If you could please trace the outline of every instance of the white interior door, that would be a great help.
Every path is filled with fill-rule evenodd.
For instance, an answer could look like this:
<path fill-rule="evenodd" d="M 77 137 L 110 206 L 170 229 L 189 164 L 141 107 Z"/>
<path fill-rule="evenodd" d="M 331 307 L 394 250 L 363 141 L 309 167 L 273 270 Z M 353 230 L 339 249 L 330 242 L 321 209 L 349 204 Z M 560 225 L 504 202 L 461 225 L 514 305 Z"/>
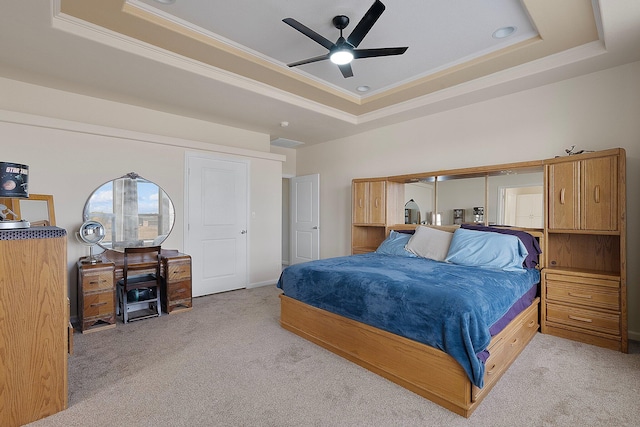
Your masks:
<path fill-rule="evenodd" d="M 290 178 L 290 198 L 291 208 L 290 219 L 291 223 L 290 240 L 290 264 L 295 264 L 319 259 L 319 174 Z"/>
<path fill-rule="evenodd" d="M 244 160 L 230 160 L 211 157 L 187 156 L 188 183 L 187 199 L 188 223 L 186 233 L 186 250 L 192 257 L 192 296 L 199 296 L 247 287 L 247 275 L 248 165 Z"/>

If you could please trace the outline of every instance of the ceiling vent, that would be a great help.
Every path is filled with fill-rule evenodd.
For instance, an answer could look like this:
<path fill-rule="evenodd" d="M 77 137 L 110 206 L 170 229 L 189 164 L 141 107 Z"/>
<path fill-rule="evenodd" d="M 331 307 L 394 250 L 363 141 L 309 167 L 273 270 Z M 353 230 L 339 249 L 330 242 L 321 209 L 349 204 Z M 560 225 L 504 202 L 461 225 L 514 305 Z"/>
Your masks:
<path fill-rule="evenodd" d="M 278 138 L 271 141 L 271 145 L 281 147 L 288 148 L 292 148 L 305 144 L 302 142 L 296 141 L 283 138 Z"/>

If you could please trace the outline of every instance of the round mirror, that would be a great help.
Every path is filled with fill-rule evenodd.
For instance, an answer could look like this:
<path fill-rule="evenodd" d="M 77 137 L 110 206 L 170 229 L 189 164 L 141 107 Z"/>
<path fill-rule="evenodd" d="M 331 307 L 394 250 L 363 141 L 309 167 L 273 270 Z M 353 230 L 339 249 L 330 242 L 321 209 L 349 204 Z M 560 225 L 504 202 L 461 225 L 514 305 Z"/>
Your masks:
<path fill-rule="evenodd" d="M 83 259 L 83 263 L 87 262 L 95 265 L 99 260 L 93 255 L 93 247 L 101 242 L 105 237 L 105 230 L 103 225 L 96 221 L 90 220 L 84 222 L 76 234 L 79 241 L 90 248 L 90 255 L 88 259 Z"/>
<path fill-rule="evenodd" d="M 104 226 L 105 238 L 99 244 L 102 248 L 122 251 L 126 247 L 156 246 L 161 244 L 168 236 L 172 229 L 175 218 L 174 206 L 167 194 L 156 184 L 143 178 L 133 172 L 124 176 L 105 183 L 96 189 L 90 196 L 85 205 L 83 217 L 85 221 L 96 221 Z"/>
<path fill-rule="evenodd" d="M 100 243 L 105 237 L 105 230 L 103 225 L 96 221 L 90 220 L 84 222 L 80 228 L 79 232 L 79 236 L 83 242 L 89 245 L 94 245 Z"/>

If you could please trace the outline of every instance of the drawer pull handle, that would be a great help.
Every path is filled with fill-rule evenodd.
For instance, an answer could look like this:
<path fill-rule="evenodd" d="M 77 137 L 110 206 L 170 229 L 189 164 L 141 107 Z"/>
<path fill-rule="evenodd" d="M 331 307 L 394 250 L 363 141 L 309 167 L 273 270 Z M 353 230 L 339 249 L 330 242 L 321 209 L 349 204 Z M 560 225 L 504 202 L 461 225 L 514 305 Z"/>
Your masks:
<path fill-rule="evenodd" d="M 562 188 L 560 192 L 560 204 L 564 205 L 565 203 L 565 188 Z"/>
<path fill-rule="evenodd" d="M 510 344 L 512 347 L 516 345 L 517 345 L 517 344 L 519 341 L 518 337 L 517 339 L 516 337 Z"/>
<path fill-rule="evenodd" d="M 359 200 L 359 207 L 362 208 L 363 206 L 363 201 L 361 197 Z"/>
<path fill-rule="evenodd" d="M 600 186 L 598 185 L 596 185 L 594 189 L 594 199 L 595 203 L 600 203 Z"/>
<path fill-rule="evenodd" d="M 494 373 L 494 369 L 495 369 L 497 365 L 495 364 L 493 364 L 490 369 L 486 371 L 487 375 L 492 375 Z"/>
<path fill-rule="evenodd" d="M 103 280 L 94 281 L 90 281 L 89 284 L 95 284 L 104 283 L 107 281 L 103 279 Z"/>
<path fill-rule="evenodd" d="M 183 288 L 181 289 L 179 289 L 174 292 L 178 294 L 180 293 L 183 293 L 187 290 Z"/>
<path fill-rule="evenodd" d="M 98 303 L 94 303 L 89 306 L 93 307 L 97 307 L 102 306 L 107 304 L 107 302 L 102 302 Z"/>
<path fill-rule="evenodd" d="M 587 294 L 583 294 L 571 292 L 568 292 L 568 295 L 573 297 L 589 299 L 592 299 L 592 295 Z"/>
<path fill-rule="evenodd" d="M 376 197 L 375 200 L 375 208 L 378 208 L 379 206 L 379 198 Z"/>
<path fill-rule="evenodd" d="M 530 328 L 534 326 L 536 322 L 534 321 L 536 320 L 531 320 L 527 325 L 528 328 Z"/>
<path fill-rule="evenodd" d="M 591 323 L 594 321 L 591 319 L 577 316 L 569 315 L 569 319 L 570 319 L 582 322 Z"/>

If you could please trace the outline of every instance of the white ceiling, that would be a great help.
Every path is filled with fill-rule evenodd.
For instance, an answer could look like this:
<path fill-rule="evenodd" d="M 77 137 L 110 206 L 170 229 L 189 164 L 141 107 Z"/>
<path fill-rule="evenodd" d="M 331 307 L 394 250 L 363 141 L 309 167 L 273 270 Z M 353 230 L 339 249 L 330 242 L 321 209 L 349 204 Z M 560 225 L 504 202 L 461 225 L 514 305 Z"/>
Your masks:
<path fill-rule="evenodd" d="M 488 1 L 466 0 L 447 1 L 435 0 L 402 1 L 398 0 L 384 0 L 386 9 L 359 46 L 364 49 L 385 47 L 408 46 L 407 52 L 401 56 L 356 60 L 352 65 L 354 77 L 344 78 L 335 65 L 327 61 L 300 66 L 299 72 L 358 96 L 357 87 L 367 84 L 373 92 L 382 92 L 398 85 L 531 38 L 538 35 L 520 0 L 492 0 Z M 332 18 L 337 15 L 347 15 L 351 20 L 344 32 L 345 39 L 371 6 L 374 0 L 325 0 L 320 3 L 312 1 L 254 0 L 234 0 L 231 7 L 230 2 L 205 0 L 177 0 L 172 4 L 164 4 L 155 0 L 132 0 L 132 4 L 231 44 L 236 47 L 257 54 L 277 64 L 282 65 L 325 54 L 328 50 L 282 22 L 283 18 L 293 18 L 335 43 L 341 33 L 332 25 Z M 506 26 L 513 26 L 518 29 L 510 38 L 498 39 L 492 37 L 493 31 Z"/>
<path fill-rule="evenodd" d="M 344 35 L 348 35 L 374 0 L 318 0 L 299 2 L 287 0 L 179 0 L 168 6 L 152 0 L 83 0 L 17 1 L 3 0 L 3 11 L 0 15 L 0 76 L 78 93 L 243 128 L 311 145 L 391 124 L 626 63 L 640 60 L 640 0 L 499 0 L 415 1 L 383 0 L 387 8 L 359 48 L 410 46 L 405 55 L 355 60 L 353 64 L 354 77 L 344 79 L 335 65 L 327 61 L 291 68 L 286 63 L 324 54 L 325 49 L 281 21 L 285 17 L 293 18 L 333 41 L 340 35 L 330 22 L 334 15 L 345 14 L 352 20 Z M 506 24 L 519 28 L 511 38 L 495 40 L 490 33 Z M 372 87 L 365 95 L 354 90 L 360 84 Z M 285 120 L 289 127 L 279 126 Z"/>

